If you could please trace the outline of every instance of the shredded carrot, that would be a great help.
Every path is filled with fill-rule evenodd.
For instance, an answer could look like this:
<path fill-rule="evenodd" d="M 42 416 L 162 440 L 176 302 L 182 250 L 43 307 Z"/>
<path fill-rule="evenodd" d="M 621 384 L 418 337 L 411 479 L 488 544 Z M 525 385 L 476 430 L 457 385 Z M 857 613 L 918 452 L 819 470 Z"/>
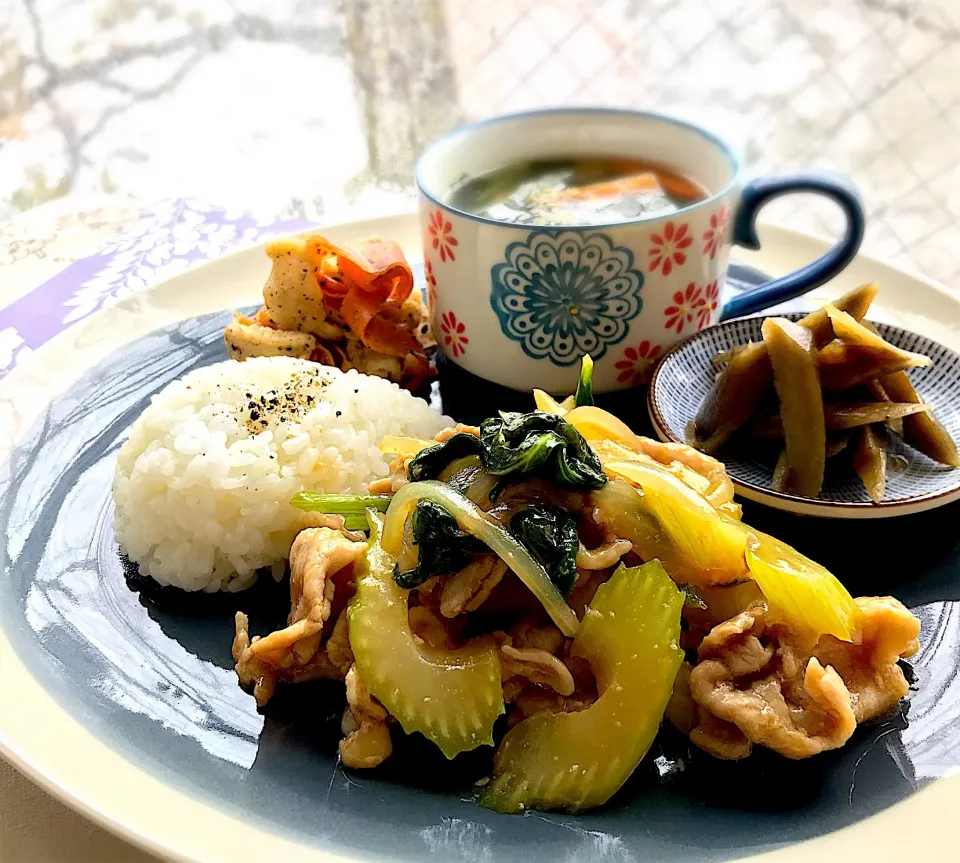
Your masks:
<path fill-rule="evenodd" d="M 413 334 L 377 317 L 372 320 L 366 329 L 364 343 L 373 350 L 389 355 L 402 358 L 411 353 L 422 352 L 422 347 Z"/>
<path fill-rule="evenodd" d="M 253 322 L 270 328 L 275 329 L 276 327 L 274 323 L 270 318 L 268 313 L 265 307 L 262 307 L 255 313 Z"/>
<path fill-rule="evenodd" d="M 592 200 L 600 198 L 613 197 L 639 191 L 661 192 L 661 186 L 655 173 L 645 172 L 608 181 L 558 190 L 549 194 L 546 199 L 559 202 Z"/>
<path fill-rule="evenodd" d="M 413 291 L 413 276 L 400 248 L 395 242 L 373 238 L 363 241 L 359 246 L 350 248 L 336 246 L 321 236 L 311 236 L 306 241 L 307 256 L 315 263 L 332 292 L 348 293 L 357 288 L 379 295 L 383 300 L 402 302 Z M 338 286 L 335 279 L 326 273 L 324 265 L 335 254 L 342 281 Z"/>
<path fill-rule="evenodd" d="M 340 312 L 343 318 L 350 328 L 366 346 L 378 352 L 393 356 L 402 357 L 412 351 L 418 351 L 422 349 L 413 335 L 379 316 L 385 302 L 381 298 L 362 289 L 353 289 L 344 297 Z"/>
<path fill-rule="evenodd" d="M 661 185 L 669 194 L 682 199 L 700 200 L 708 196 L 701 186 L 694 181 L 679 175 L 673 175 L 665 174 L 660 177 Z"/>
<path fill-rule="evenodd" d="M 311 236 L 305 242 L 307 256 L 317 267 L 319 285 L 330 300 L 341 299 L 340 313 L 351 331 L 369 348 L 388 355 L 402 357 L 412 352 L 422 351 L 420 344 L 411 333 L 383 319 L 380 314 L 387 304 L 401 305 L 413 292 L 413 276 L 400 248 L 396 243 L 375 238 L 366 240 L 356 247 L 348 248 L 335 246 L 323 237 Z M 336 275 L 332 274 L 329 264 L 331 256 L 336 256 Z"/>
<path fill-rule="evenodd" d="M 357 257 L 341 256 L 340 263 L 344 276 L 368 291 L 383 292 L 391 302 L 401 303 L 413 292 L 413 275 L 398 244 L 394 242 L 373 238 L 364 241 L 356 251 Z"/>
<path fill-rule="evenodd" d="M 332 276 L 324 276 L 318 273 L 317 278 L 318 283 L 326 298 L 341 300 L 349 292 L 350 287 L 340 279 Z"/>

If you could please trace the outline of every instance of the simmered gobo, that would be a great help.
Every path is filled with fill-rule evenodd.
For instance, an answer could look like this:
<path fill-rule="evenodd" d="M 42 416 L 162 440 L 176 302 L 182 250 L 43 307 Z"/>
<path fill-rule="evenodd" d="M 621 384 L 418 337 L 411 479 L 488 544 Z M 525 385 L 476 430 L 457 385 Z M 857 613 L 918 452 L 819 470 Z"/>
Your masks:
<path fill-rule="evenodd" d="M 960 457 L 956 444 L 943 426 L 936 418 L 932 412 L 923 412 L 903 419 L 903 434 L 907 443 L 936 461 L 954 467 L 960 466 Z M 905 372 L 899 371 L 882 378 L 880 382 L 888 397 L 898 402 L 922 402 L 920 398 Z"/>
<path fill-rule="evenodd" d="M 929 359 L 893 346 L 882 347 L 834 342 L 827 346 L 820 355 L 821 380 L 824 391 L 838 393 L 850 390 L 869 381 L 906 369 L 929 365 Z"/>
<path fill-rule="evenodd" d="M 894 403 L 882 385 L 879 379 L 866 382 L 862 388 L 863 392 L 867 393 L 871 401 L 878 404 L 890 404 Z M 890 431 L 899 437 L 903 438 L 903 416 L 895 416 L 884 419 L 884 424 Z M 920 404 L 918 398 L 915 407 Z M 911 404 L 911 402 L 907 401 L 903 404 Z M 930 405 L 928 409 L 933 408 Z"/>
<path fill-rule="evenodd" d="M 597 591 L 574 642 L 574 653 L 587 659 L 597 679 L 599 699 L 582 711 L 565 713 L 539 712 L 523 721 L 507 734 L 496 753 L 491 780 L 481 795 L 481 804 L 501 812 L 516 813 L 529 809 L 563 809 L 575 811 L 602 805 L 624 784 L 648 750 L 658 729 L 684 654 L 678 645 L 683 595 L 657 560 L 632 568 L 621 567 Z"/>
<path fill-rule="evenodd" d="M 744 345 L 742 349 L 732 353 L 726 365 L 702 403 L 688 433 L 697 447 L 710 454 L 716 453 L 737 429 L 747 422 L 757 409 L 772 380 L 772 371 L 766 346 L 761 342 Z"/>
<path fill-rule="evenodd" d="M 820 387 L 816 348 L 813 335 L 810 331 L 782 318 L 768 318 L 762 325 L 763 336 L 774 372 L 774 382 L 780 405 L 788 467 L 782 474 L 784 481 L 776 488 L 815 498 L 819 493 L 824 475 L 826 434 L 822 395 Z"/>
<path fill-rule="evenodd" d="M 924 403 L 894 402 L 887 400 L 871 402 L 827 403 L 823 407 L 826 431 L 839 431 L 877 423 L 884 423 L 931 410 L 932 406 Z M 783 437 L 783 422 L 779 414 L 755 417 L 743 430 L 748 438 L 757 440 L 778 439 Z"/>
<path fill-rule="evenodd" d="M 852 461 L 855 470 L 872 500 L 878 503 L 884 498 L 887 472 L 887 456 L 888 440 L 885 428 L 879 424 L 865 426 L 860 430 Z"/>
<path fill-rule="evenodd" d="M 756 411 L 762 397 L 772 382 L 773 374 L 766 346 L 762 342 L 749 344 L 730 354 L 728 365 L 721 373 L 700 407 L 691 429 L 695 445 L 706 452 L 715 453 Z M 835 306 L 858 320 L 865 315 L 878 290 L 877 284 L 866 284 L 850 291 L 838 299 Z M 819 350 L 834 337 L 831 322 L 825 309 L 819 309 L 799 320 L 798 325 L 812 334 L 814 346 Z"/>
<path fill-rule="evenodd" d="M 381 547 L 382 518 L 371 510 L 369 514 L 371 532 L 368 551 L 356 566 L 356 592 L 348 607 L 349 637 L 357 669 L 366 687 L 400 723 L 406 733 L 419 732 L 436 744 L 447 757 L 493 742 L 492 733 L 494 723 L 504 710 L 499 653 L 494 643 L 468 646 L 455 650 L 440 650 L 417 641 L 409 625 L 407 592 L 396 585 L 393 574 L 395 559 Z"/>
<path fill-rule="evenodd" d="M 928 366 L 932 363 L 929 357 L 899 348 L 887 342 L 873 329 L 857 321 L 853 317 L 831 305 L 826 305 L 826 310 L 838 340 L 824 348 L 820 356 L 821 380 L 824 390 L 845 391 L 866 382 L 907 368 Z"/>

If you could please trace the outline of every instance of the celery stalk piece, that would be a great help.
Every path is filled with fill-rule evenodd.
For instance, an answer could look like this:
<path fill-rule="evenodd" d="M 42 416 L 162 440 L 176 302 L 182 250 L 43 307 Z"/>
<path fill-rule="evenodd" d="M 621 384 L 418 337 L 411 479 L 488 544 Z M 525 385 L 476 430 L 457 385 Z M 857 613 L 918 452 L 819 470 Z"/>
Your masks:
<path fill-rule="evenodd" d="M 343 515 L 345 522 L 344 527 L 349 530 L 366 530 L 368 526 L 367 521 L 366 510 L 372 508 L 379 512 L 386 512 L 393 495 L 347 494 L 321 494 L 306 492 L 300 492 L 291 499 L 291 504 L 301 510 L 328 514 Z"/>
<path fill-rule="evenodd" d="M 407 592 L 396 585 L 393 575 L 395 559 L 381 547 L 382 517 L 372 509 L 368 514 L 371 532 L 367 554 L 356 565 L 356 592 L 348 607 L 349 638 L 358 673 L 368 689 L 400 723 L 406 733 L 419 732 L 437 745 L 447 758 L 485 744 L 492 744 L 493 725 L 504 710 L 499 652 L 493 641 L 485 641 L 454 650 L 432 648 L 416 639 L 409 625 Z"/>
<path fill-rule="evenodd" d="M 599 699 L 582 711 L 565 713 L 539 712 L 523 721 L 507 734 L 496 753 L 492 779 L 481 795 L 481 804 L 502 813 L 518 813 L 528 809 L 565 809 L 573 812 L 602 805 L 624 784 L 648 750 L 658 730 L 684 655 L 678 644 L 683 596 L 657 560 L 632 568 L 621 566 L 599 590 L 586 613 L 573 647 L 576 653 L 588 659 L 597 677 Z"/>
<path fill-rule="evenodd" d="M 810 635 L 814 641 L 821 635 L 828 634 L 844 641 L 852 641 L 861 623 L 862 614 L 855 601 L 841 582 L 824 567 L 771 536 L 751 529 L 754 537 L 747 550 L 746 560 L 753 578 L 765 597 L 772 613 L 790 627 Z"/>

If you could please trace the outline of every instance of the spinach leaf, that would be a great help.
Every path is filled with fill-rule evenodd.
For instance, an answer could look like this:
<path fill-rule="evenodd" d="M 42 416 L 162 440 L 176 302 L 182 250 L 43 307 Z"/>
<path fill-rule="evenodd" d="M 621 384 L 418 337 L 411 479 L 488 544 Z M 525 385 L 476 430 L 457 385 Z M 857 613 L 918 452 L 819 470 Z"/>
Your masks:
<path fill-rule="evenodd" d="M 566 599 L 569 595 L 576 580 L 576 558 L 579 548 L 579 539 L 575 519 L 563 509 L 550 507 L 529 507 L 516 513 L 510 520 L 510 530 L 547 572 L 550 578 Z"/>
<path fill-rule="evenodd" d="M 479 454 L 481 450 L 478 438 L 468 433 L 457 433 L 444 442 L 425 448 L 412 459 L 408 465 L 408 479 L 413 482 L 437 479 L 444 469 L 453 461 L 466 456 Z"/>
<path fill-rule="evenodd" d="M 413 569 L 402 572 L 395 566 L 394 578 L 398 586 L 404 589 L 413 589 L 435 575 L 456 573 L 470 562 L 474 555 L 489 550 L 484 543 L 461 530 L 455 518 L 440 505 L 430 500 L 420 500 L 412 515 L 413 542 L 418 547 L 418 563 Z"/>
<path fill-rule="evenodd" d="M 575 407 L 594 405 L 593 391 L 592 386 L 593 368 L 594 364 L 592 359 L 589 354 L 585 354 L 581 361 L 581 369 L 574 398 Z"/>
<path fill-rule="evenodd" d="M 480 455 L 487 471 L 498 476 L 541 470 L 548 478 L 559 484 L 582 489 L 597 489 L 606 484 L 607 480 L 598 458 L 578 431 L 560 417 L 538 411 L 523 414 L 502 412 L 500 416 L 487 419 L 481 424 Z"/>

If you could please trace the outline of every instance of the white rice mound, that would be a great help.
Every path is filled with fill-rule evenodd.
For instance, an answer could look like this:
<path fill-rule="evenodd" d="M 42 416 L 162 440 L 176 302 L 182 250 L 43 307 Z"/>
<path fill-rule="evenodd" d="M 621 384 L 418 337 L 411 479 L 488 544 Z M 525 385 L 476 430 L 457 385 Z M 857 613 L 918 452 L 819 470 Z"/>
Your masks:
<path fill-rule="evenodd" d="M 288 502 L 297 492 L 364 493 L 370 481 L 388 474 L 388 461 L 377 447 L 387 433 L 430 438 L 453 422 L 393 383 L 353 371 L 345 372 L 285 356 L 222 362 L 196 370 L 160 391 L 134 424 L 119 453 L 113 487 L 116 510 L 114 529 L 121 548 L 142 572 L 160 583 L 194 591 L 242 590 L 254 583 L 257 568 L 271 566 L 280 573 L 296 533 L 305 525 L 304 516 Z"/>

